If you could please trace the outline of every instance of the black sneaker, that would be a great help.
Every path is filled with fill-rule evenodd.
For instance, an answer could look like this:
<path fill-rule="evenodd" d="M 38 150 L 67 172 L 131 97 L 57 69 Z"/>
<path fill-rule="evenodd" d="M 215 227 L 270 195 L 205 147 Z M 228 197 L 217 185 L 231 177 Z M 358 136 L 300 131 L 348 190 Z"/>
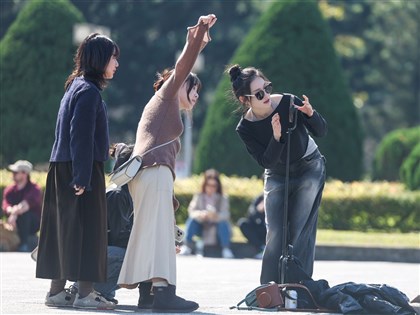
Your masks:
<path fill-rule="evenodd" d="M 118 304 L 118 300 L 114 298 L 108 297 L 102 295 L 106 300 L 115 304 L 116 305 Z"/>

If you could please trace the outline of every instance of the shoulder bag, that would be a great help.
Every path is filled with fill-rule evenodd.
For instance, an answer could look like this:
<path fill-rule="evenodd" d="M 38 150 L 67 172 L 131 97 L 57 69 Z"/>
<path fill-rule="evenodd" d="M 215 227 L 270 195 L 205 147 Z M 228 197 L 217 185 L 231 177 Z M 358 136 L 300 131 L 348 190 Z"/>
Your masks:
<path fill-rule="evenodd" d="M 140 170 L 142 165 L 142 156 L 138 155 L 130 157 L 130 159 L 115 170 L 109 174 L 111 175 L 110 181 L 120 187 L 126 184 L 134 178 Z M 163 144 L 157 146 L 143 153 L 143 156 L 158 148 L 162 147 L 176 140 L 177 138 Z"/>

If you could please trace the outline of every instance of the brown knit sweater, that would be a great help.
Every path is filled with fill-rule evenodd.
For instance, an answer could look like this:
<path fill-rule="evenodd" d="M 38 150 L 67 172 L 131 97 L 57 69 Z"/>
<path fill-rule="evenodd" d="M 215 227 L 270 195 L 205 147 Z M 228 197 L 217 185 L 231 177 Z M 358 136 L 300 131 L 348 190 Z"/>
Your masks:
<path fill-rule="evenodd" d="M 182 52 L 175 65 L 175 70 L 171 76 L 154 95 L 145 107 L 137 128 L 136 138 L 133 155 L 139 155 L 143 157 L 143 168 L 158 165 L 167 165 L 171 170 L 175 180 L 175 159 L 180 149 L 180 144 L 179 137 L 183 131 L 183 126 L 180 114 L 178 91 L 191 71 L 194 64 L 200 52 L 211 39 L 208 33 L 208 26 L 201 23 L 188 28 L 186 43 Z M 167 145 L 154 150 L 144 156 L 143 153 L 150 149 L 174 139 L 176 140 Z"/>

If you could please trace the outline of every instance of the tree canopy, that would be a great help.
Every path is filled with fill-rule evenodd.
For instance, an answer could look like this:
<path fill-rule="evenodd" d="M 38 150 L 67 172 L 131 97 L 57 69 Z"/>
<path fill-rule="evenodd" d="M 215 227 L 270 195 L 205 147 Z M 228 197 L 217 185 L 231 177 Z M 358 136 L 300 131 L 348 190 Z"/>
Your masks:
<path fill-rule="evenodd" d="M 23 8 L 1 41 L 0 61 L 2 74 L 0 80 L 1 90 L 1 121 L 2 131 L 0 137 L 2 149 L 1 154 L 2 164 L 12 162 L 18 159 L 27 159 L 35 163 L 48 161 L 54 139 L 54 133 L 56 118 L 61 98 L 64 92 L 64 83 L 72 68 L 72 61 L 75 47 L 72 43 L 72 29 L 74 24 L 83 20 L 82 14 L 67 0 L 60 0 L 54 1 L 42 0 L 30 2 Z"/>
<path fill-rule="evenodd" d="M 104 25 L 111 29 L 111 36 L 121 48 L 120 68 L 110 86 L 104 93 L 110 116 L 110 135 L 112 141 L 133 142 L 138 119 L 147 101 L 153 93 L 152 85 L 156 72 L 173 65 L 177 51 L 182 49 L 185 39 L 185 28 L 195 23 L 199 15 L 215 12 L 219 21 L 211 33 L 213 40 L 203 52 L 204 60 L 204 70 L 198 73 L 203 83 L 200 101 L 193 114 L 193 142 L 197 144 L 199 132 L 202 128 L 209 104 L 214 104 L 215 96 L 214 90 L 220 80 L 225 65 L 229 63 L 235 51 L 262 13 L 269 11 L 275 1 L 245 0 L 217 1 L 184 0 L 174 1 L 136 1 L 128 0 L 110 1 L 94 0 L 88 1 L 70 0 L 81 11 L 89 23 Z M 365 131 L 364 142 L 364 171 L 370 173 L 377 145 L 388 132 L 398 128 L 414 127 L 420 123 L 420 18 L 420 1 L 354 1 L 316 0 L 317 4 L 330 26 L 339 60 L 352 94 L 353 102 L 360 117 Z M 0 2 L 0 36 L 4 38 L 16 16 L 29 4 L 40 1 L 24 0 L 6 0 Z M 54 18 L 49 21 L 41 21 L 41 33 L 46 37 L 48 32 L 56 33 L 60 29 L 62 21 Z M 9 115 L 3 110 L 6 99 L 3 91 L 8 90 L 1 81 L 2 105 L 1 117 Z M 2 63 L 2 76 L 9 75 L 15 69 Z M 63 55 L 57 67 L 66 62 L 70 72 L 70 59 Z M 280 81 L 275 87 L 281 92 L 290 87 Z M 58 79 L 49 91 L 61 91 L 54 88 L 62 83 L 63 79 Z M 45 58 L 38 58 L 36 67 L 42 69 Z M 1 51 L 9 51 L 8 42 L 2 42 Z M 16 149 L 22 147 L 18 136 L 14 141 Z M 2 152 L 11 149 L 2 142 Z M 70 36 L 71 31 L 65 31 L 60 36 Z M 231 117 L 232 107 L 223 118 Z M 19 77 L 12 85 L 20 86 Z M 29 118 L 39 119 L 29 111 Z M 227 122 L 223 121 L 221 127 L 223 131 Z M 32 55 L 31 48 L 26 50 L 28 55 Z M 289 90 L 297 95 L 301 91 Z M 311 33 L 316 40 L 317 34 Z M 329 176 L 331 168 L 329 159 Z M 296 1 L 301 4 L 307 1 Z M 20 57 L 25 59 L 26 54 Z"/>
<path fill-rule="evenodd" d="M 301 1 L 289 0 L 274 3 L 262 16 L 230 60 L 232 64 L 237 63 L 243 67 L 254 66 L 261 69 L 273 84 L 275 93 L 284 92 L 296 94 L 301 97 L 303 93 L 310 98 L 311 104 L 327 119 L 329 132 L 325 138 L 316 140 L 328 162 L 328 176 L 345 180 L 358 179 L 362 173 L 362 131 L 356 111 L 353 105 L 350 93 L 334 50 L 332 39 L 328 26 L 323 19 L 315 1 Z M 248 155 L 235 130 L 239 117 L 232 115 L 232 100 L 227 97 L 227 93 L 230 89 L 229 79 L 225 75 L 217 89 L 215 99 L 210 108 L 199 141 L 195 162 L 195 171 L 199 172 L 210 167 L 214 167 L 226 173 L 247 176 L 261 174 L 261 169 Z"/>

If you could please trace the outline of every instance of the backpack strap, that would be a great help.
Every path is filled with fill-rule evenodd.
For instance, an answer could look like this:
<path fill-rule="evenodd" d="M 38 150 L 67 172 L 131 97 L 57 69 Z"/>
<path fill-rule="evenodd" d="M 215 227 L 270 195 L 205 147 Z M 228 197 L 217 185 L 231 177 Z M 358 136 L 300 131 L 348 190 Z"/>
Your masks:
<path fill-rule="evenodd" d="M 252 306 L 240 306 L 240 304 L 244 303 L 245 299 L 244 299 L 235 306 L 232 306 L 228 309 L 246 310 L 254 310 L 270 312 L 278 312 L 279 310 L 279 308 L 278 307 L 270 308 L 264 308 Z"/>

